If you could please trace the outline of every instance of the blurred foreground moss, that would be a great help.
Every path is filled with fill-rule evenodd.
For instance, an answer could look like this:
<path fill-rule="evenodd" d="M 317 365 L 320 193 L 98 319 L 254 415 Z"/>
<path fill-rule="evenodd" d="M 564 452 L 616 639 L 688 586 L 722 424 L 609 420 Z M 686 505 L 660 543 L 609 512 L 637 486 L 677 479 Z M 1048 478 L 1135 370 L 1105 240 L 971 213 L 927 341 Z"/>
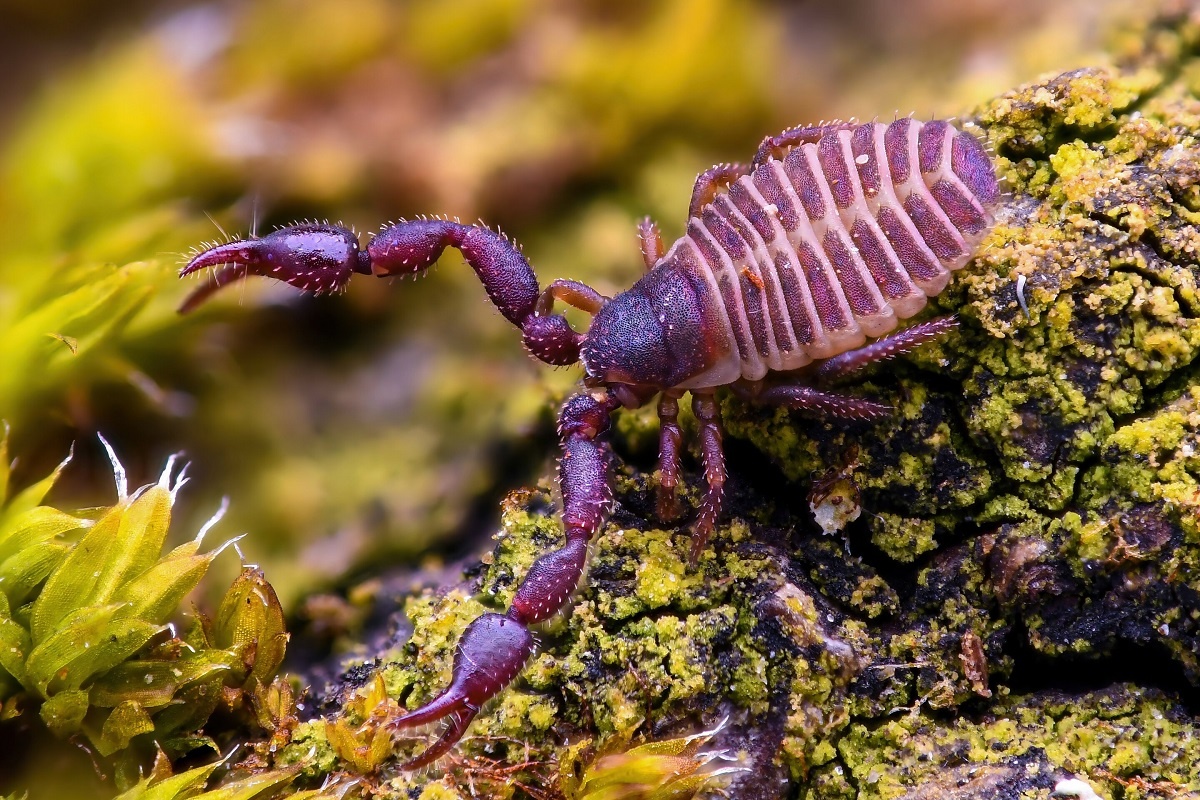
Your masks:
<path fill-rule="evenodd" d="M 275 795 L 277 790 L 290 784 L 295 776 L 294 771 L 283 770 L 271 771 L 224 782 L 219 787 L 206 791 L 205 786 L 214 772 L 221 764 L 199 767 L 172 776 L 168 767 L 160 771 L 164 774 L 152 773 L 118 796 L 116 800 L 212 800 L 250 800 L 255 797 Z M 291 794 L 292 797 L 307 800 L 332 800 L 339 795 L 310 791 Z"/>
<path fill-rule="evenodd" d="M 165 251 L 180 251 L 210 228 L 197 224 L 177 201 L 185 185 L 196 194 L 215 190 L 226 173 L 214 156 L 199 94 L 188 86 L 186 72 L 168 64 L 152 41 L 115 49 L 100 69 L 82 70 L 35 101 L 0 151 L 0 353 L 0 418 L 7 419 L 24 439 L 41 442 L 32 422 L 44 423 L 46 406 L 60 411 L 65 395 L 99 383 L 152 386 L 144 367 L 129 358 L 129 342 L 182 327 L 172 309 L 172 264 L 153 258 Z"/>
<path fill-rule="evenodd" d="M 207 524 L 194 539 L 164 553 L 174 497 L 187 480 L 175 472 L 175 457 L 170 458 L 158 482 L 129 494 L 123 468 L 110 449 L 119 501 L 111 507 L 69 513 L 41 504 L 68 461 L 42 480 L 12 496 L 8 491 L 7 435 L 0 443 L 0 717 L 7 721 L 33 709 L 58 737 L 85 736 L 100 757 L 113 757 L 118 784 L 131 782 L 157 751 L 172 760 L 203 746 L 219 749 L 202 728 L 216 710 L 243 715 L 253 727 L 285 734 L 292 715 L 290 687 L 274 681 L 288 641 L 277 599 L 260 572 L 245 568 L 228 592 L 212 624 L 196 614 L 181 635 L 170 622 L 222 548 L 200 552 Z"/>

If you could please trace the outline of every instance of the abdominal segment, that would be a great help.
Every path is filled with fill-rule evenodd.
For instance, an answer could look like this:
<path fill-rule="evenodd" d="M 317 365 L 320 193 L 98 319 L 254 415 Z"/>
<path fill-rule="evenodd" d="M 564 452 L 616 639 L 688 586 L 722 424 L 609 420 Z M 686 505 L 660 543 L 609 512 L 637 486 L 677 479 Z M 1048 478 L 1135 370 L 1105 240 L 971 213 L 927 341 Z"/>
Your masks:
<path fill-rule="evenodd" d="M 965 266 L 991 226 L 999 190 L 990 159 L 976 138 L 945 123 L 902 119 L 887 125 L 876 123 L 832 129 L 818 140 L 791 148 L 782 159 L 769 159 L 735 182 L 690 220 L 686 234 L 673 245 L 660 267 L 685 271 L 711 294 L 722 313 L 713 314 L 724 330 L 711 332 L 711 339 L 729 342 L 727 355 L 682 385 L 687 388 L 719 385 L 741 377 L 755 381 L 770 371 L 790 370 L 858 347 L 869 337 L 879 337 L 922 309 L 928 298 L 944 290 L 951 272 Z"/>

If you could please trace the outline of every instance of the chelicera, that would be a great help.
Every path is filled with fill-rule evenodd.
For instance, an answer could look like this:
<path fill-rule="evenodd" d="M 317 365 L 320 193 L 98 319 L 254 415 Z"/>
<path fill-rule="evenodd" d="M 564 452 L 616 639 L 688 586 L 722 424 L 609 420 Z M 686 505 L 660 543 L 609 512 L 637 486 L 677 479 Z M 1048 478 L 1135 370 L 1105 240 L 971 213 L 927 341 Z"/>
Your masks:
<path fill-rule="evenodd" d="M 839 124 L 793 129 L 764 139 L 751 164 L 721 164 L 701 174 L 694 187 L 686 233 L 667 250 L 649 219 L 638 228 L 647 274 L 611 299 L 574 280 L 556 280 L 542 291 L 528 262 L 512 241 L 488 228 L 440 218 L 403 221 L 386 227 L 363 248 L 351 230 L 326 224 L 299 224 L 259 238 L 218 245 L 196 254 L 180 274 L 215 268 L 181 308 L 189 311 L 219 288 L 251 275 L 271 277 L 316 294 L 341 289 L 355 273 L 381 277 L 419 273 L 434 264 L 447 247 L 457 248 L 480 278 L 492 302 L 520 331 L 531 355 L 552 365 L 583 364 L 582 390 L 563 404 L 558 424 L 562 453 L 559 475 L 565 543 L 536 560 L 505 613 L 486 613 L 467 626 L 458 645 L 450 686 L 429 703 L 394 720 L 395 729 L 448 719 L 441 738 L 404 766 L 414 768 L 434 762 L 461 738 L 480 707 L 517 677 L 535 648 L 530 628 L 562 611 L 583 576 L 589 541 L 604 523 L 612 507 L 607 436 L 613 411 L 657 401 L 661 425 L 657 513 L 666 520 L 675 517 L 681 450 L 678 403 L 689 392 L 697 421 L 706 490 L 691 528 L 691 559 L 696 560 L 720 516 L 726 475 L 716 389 L 727 385 L 753 402 L 786 406 L 840 419 L 870 419 L 889 413 L 888 405 L 828 390 L 827 383 L 870 363 L 903 353 L 951 329 L 954 320 L 940 317 L 891 334 L 898 321 L 915 315 L 970 258 L 990 226 L 999 191 L 992 163 L 977 138 L 942 121 L 898 120 L 892 123 Z M 579 334 L 553 306 L 559 301 L 594 316 L 587 331 Z"/>

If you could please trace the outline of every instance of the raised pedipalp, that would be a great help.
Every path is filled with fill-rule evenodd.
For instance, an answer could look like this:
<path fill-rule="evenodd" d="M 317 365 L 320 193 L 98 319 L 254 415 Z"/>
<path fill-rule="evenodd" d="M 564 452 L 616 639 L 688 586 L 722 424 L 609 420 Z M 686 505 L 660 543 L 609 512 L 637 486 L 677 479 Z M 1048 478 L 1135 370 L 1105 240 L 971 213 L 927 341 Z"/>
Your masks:
<path fill-rule="evenodd" d="M 525 626 L 504 615 L 489 613 L 480 616 L 470 623 L 462 634 L 455 654 L 451 684 L 430 702 L 391 721 L 389 727 L 393 730 L 410 728 L 444 719 L 451 721 L 448 729 L 422 753 L 405 764 L 404 768 L 415 768 L 432 762 L 450 749 L 462 736 L 482 705 L 512 681 L 524 666 L 533 650 L 533 638 Z"/>

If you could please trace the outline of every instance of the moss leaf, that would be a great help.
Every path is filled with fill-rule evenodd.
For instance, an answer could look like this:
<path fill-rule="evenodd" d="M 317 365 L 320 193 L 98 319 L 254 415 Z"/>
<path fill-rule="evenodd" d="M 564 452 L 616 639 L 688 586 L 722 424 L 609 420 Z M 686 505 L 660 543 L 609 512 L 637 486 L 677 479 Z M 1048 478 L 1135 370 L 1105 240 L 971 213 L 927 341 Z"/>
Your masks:
<path fill-rule="evenodd" d="M 36 690 L 45 698 L 63 688 L 76 689 L 97 671 L 110 668 L 132 655 L 160 630 L 160 626 L 134 619 L 114 619 L 127 606 L 111 604 L 106 606 L 88 606 L 70 613 L 56 632 L 35 646 L 28 659 L 26 666 L 29 678 Z"/>
<path fill-rule="evenodd" d="M 226 648 L 242 646 L 252 657 L 249 679 L 265 685 L 273 678 L 284 657 L 288 636 L 285 629 L 282 609 L 274 590 L 259 570 L 247 568 L 243 570 L 222 600 L 214 625 L 214 637 L 216 646 Z"/>
<path fill-rule="evenodd" d="M 59 692 L 43 704 L 40 713 L 43 720 L 55 735 L 65 738 L 81 730 L 82 724 L 89 707 L 88 693 L 78 690 Z"/>
<path fill-rule="evenodd" d="M 63 470 L 70 462 L 73 456 L 69 454 L 49 475 L 17 494 L 4 508 L 0 515 L 0 531 L 8 526 L 10 520 L 23 513 L 38 506 L 57 481 Z M 5 464 L 5 473 L 7 477 L 7 453 L 6 448 L 2 453 Z"/>
<path fill-rule="evenodd" d="M 115 800 L 183 800 L 201 791 L 212 773 L 221 763 L 196 768 L 161 780 L 154 781 L 150 778 L 146 778 L 130 789 L 118 796 Z"/>
<path fill-rule="evenodd" d="M 60 687 L 77 689 L 98 673 L 104 672 L 124 661 L 141 649 L 155 636 L 166 628 L 140 619 L 123 618 L 114 620 L 105 626 L 99 641 L 74 659 L 56 674 L 55 679 L 50 685 L 50 691 L 58 691 Z"/>
<path fill-rule="evenodd" d="M 0 564 L 0 577 L 3 581 L 0 585 L 11 604 L 15 606 L 24 603 L 37 586 L 50 575 L 64 559 L 70 550 L 69 545 L 54 541 L 43 541 L 18 552 Z"/>
<path fill-rule="evenodd" d="M 32 649 L 32 645 L 29 634 L 24 627 L 12 619 L 6 595 L 0 591 L 0 667 L 21 684 L 26 685 L 26 658 Z"/>
<path fill-rule="evenodd" d="M 44 506 L 37 506 L 13 517 L 0 526 L 0 563 L 22 549 L 57 537 L 84 526 L 84 522 L 75 517 L 53 508 Z"/>
<path fill-rule="evenodd" d="M 42 641 L 58 628 L 68 614 L 84 605 L 93 605 L 94 588 L 108 555 L 116 540 L 123 512 L 122 505 L 117 505 L 101 517 L 69 554 L 61 565 L 50 577 L 34 604 L 31 617 L 31 631 L 35 640 Z"/>
<path fill-rule="evenodd" d="M 101 755 L 108 756 L 127 747 L 132 738 L 139 735 L 153 732 L 155 726 L 148 713 L 138 702 L 126 701 L 115 707 L 103 724 L 97 747 Z"/>
<path fill-rule="evenodd" d="M 122 513 L 116 542 L 103 566 L 95 587 L 92 602 L 104 603 L 115 597 L 121 585 L 147 570 L 160 556 L 170 522 L 172 499 L 171 492 L 161 484 L 152 486 L 141 495 Z"/>
<path fill-rule="evenodd" d="M 215 552 L 199 555 L 177 555 L 173 552 L 121 588 L 114 597 L 114 601 L 129 603 L 131 616 L 161 624 L 177 611 L 180 602 L 197 585 L 215 556 Z M 194 552 L 195 548 L 190 543 L 178 549 L 190 548 Z"/>
<path fill-rule="evenodd" d="M 298 770 L 292 769 L 267 772 L 238 780 L 213 790 L 206 792 L 199 797 L 203 800 L 249 800 L 263 793 L 288 784 L 297 776 Z"/>
<path fill-rule="evenodd" d="M 102 707 L 114 707 L 128 701 L 135 701 L 147 708 L 164 706 L 172 702 L 178 692 L 190 684 L 218 679 L 235 669 L 236 657 L 226 651 L 207 650 L 194 653 L 175 661 L 147 660 L 132 660 L 119 665 L 98 678 L 91 686 L 91 700 L 94 705 Z"/>

